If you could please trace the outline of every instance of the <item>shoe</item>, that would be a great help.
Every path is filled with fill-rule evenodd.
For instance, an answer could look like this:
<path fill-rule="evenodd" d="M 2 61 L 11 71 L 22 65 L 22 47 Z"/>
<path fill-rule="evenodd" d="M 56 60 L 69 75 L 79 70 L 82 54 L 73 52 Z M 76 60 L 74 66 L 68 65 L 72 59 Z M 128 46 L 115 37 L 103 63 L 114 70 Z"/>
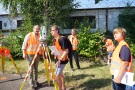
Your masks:
<path fill-rule="evenodd" d="M 72 71 L 76 71 L 72 68 L 71 69 Z"/>
<path fill-rule="evenodd" d="M 37 82 L 36 85 L 37 83 L 37 87 L 41 87 L 43 85 L 39 85 L 41 84 Z"/>
<path fill-rule="evenodd" d="M 31 90 L 36 90 L 35 87 L 34 88 L 32 85 Z"/>
<path fill-rule="evenodd" d="M 81 69 L 79 66 L 78 69 Z"/>

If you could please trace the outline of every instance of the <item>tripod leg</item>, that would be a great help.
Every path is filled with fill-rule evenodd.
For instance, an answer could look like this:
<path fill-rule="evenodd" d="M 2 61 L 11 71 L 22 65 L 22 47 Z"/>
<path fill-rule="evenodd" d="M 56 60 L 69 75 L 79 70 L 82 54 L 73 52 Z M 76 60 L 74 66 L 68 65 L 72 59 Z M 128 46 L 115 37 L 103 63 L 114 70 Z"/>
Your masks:
<path fill-rule="evenodd" d="M 52 65 L 52 61 L 50 57 L 50 53 L 49 52 L 48 47 L 46 47 L 46 51 L 48 55 L 49 59 L 50 63 L 49 61 L 50 65 L 49 63 L 50 71 L 52 72 L 50 72 L 52 76 L 53 82 L 55 89 L 55 90 L 59 90 L 58 87 L 58 82 L 57 84 L 55 73 L 54 74 L 55 71 Z"/>
<path fill-rule="evenodd" d="M 18 75 L 19 73 L 22 79 L 22 76 L 20 72 L 15 63 L 12 57 L 13 56 L 8 57 L 10 58 L 16 69 L 18 73 Z"/>
<path fill-rule="evenodd" d="M 44 63 L 46 76 L 48 83 L 49 87 L 50 85 L 50 76 L 48 67 L 48 63 L 47 59 L 44 59 Z"/>
<path fill-rule="evenodd" d="M 29 67 L 26 75 L 20 88 L 20 90 L 22 90 L 24 86 L 26 79 L 27 81 L 28 75 L 29 75 L 35 61 L 37 56 L 37 54 L 35 54 L 35 55 L 30 66 Z"/>
<path fill-rule="evenodd" d="M 5 58 L 4 54 L 2 54 L 1 58 L 2 60 L 2 64 L 1 62 L 2 66 L 2 71 L 4 74 L 4 68 L 5 62 Z"/>
<path fill-rule="evenodd" d="M 46 48 L 43 44 L 42 49 L 43 50 L 42 54 L 43 52 L 44 64 L 46 76 L 48 83 L 49 87 L 50 85 L 50 75 L 48 65 L 49 63 L 47 53 L 45 49 Z M 45 58 L 46 56 L 46 60 Z"/>

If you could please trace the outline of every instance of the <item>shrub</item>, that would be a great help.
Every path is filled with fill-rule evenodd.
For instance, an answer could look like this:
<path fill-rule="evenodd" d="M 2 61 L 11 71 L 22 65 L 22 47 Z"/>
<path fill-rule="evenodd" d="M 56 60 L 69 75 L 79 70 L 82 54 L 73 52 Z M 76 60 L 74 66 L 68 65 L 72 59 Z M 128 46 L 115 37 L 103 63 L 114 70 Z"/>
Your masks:
<path fill-rule="evenodd" d="M 85 23 L 83 24 L 81 24 L 79 28 L 78 38 L 79 38 L 78 50 L 79 54 L 90 58 L 94 58 L 95 62 L 99 61 L 98 57 L 103 55 L 100 50 L 102 49 L 103 44 L 102 40 L 104 36 L 104 32 L 99 32 L 98 30 L 94 32 L 92 32 L 89 24 Z"/>
<path fill-rule="evenodd" d="M 13 58 L 14 57 L 22 57 L 22 49 L 21 51 L 23 41 L 25 36 L 28 31 L 24 30 L 23 31 L 19 30 L 15 30 L 17 31 L 11 32 L 10 36 L 7 37 L 7 39 L 6 37 L 4 41 L 7 48 L 8 47 L 10 50 Z"/>

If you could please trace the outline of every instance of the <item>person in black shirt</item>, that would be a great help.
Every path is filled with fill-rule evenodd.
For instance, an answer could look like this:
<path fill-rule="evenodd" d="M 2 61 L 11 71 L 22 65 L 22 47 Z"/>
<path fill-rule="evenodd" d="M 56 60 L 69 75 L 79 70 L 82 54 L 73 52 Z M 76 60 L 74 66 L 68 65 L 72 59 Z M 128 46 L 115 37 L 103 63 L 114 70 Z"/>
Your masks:
<path fill-rule="evenodd" d="M 51 33 L 54 38 L 53 42 L 54 40 L 53 44 L 57 49 L 59 51 L 60 55 L 58 57 L 57 55 L 56 57 L 55 52 L 51 52 L 51 54 L 54 54 L 55 56 L 56 65 L 56 69 L 55 73 L 57 80 L 59 88 L 59 90 L 66 90 L 65 85 L 63 73 L 63 70 L 65 66 L 68 62 L 68 52 L 69 52 L 66 38 L 59 35 L 59 27 L 55 25 L 50 28 Z"/>

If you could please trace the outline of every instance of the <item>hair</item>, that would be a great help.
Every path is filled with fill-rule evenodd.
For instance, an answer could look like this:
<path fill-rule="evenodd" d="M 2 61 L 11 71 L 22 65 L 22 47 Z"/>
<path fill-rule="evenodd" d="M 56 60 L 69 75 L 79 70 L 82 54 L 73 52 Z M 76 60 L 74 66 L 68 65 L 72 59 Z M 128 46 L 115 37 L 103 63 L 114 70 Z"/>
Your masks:
<path fill-rule="evenodd" d="M 120 32 L 124 38 L 126 35 L 126 29 L 125 29 L 121 27 L 118 27 L 114 29 L 113 34 L 118 33 L 116 32 Z"/>
<path fill-rule="evenodd" d="M 108 38 L 103 38 L 102 40 L 104 43 L 107 39 Z"/>
<path fill-rule="evenodd" d="M 37 26 L 40 27 L 40 25 L 35 25 L 34 24 L 33 29 Z"/>
<path fill-rule="evenodd" d="M 56 25 L 54 25 L 50 27 L 50 32 L 52 29 L 52 28 L 58 31 L 58 35 L 60 32 L 60 30 L 58 26 Z"/>
<path fill-rule="evenodd" d="M 77 29 L 73 28 L 72 31 L 75 31 L 73 32 L 77 33 Z"/>

